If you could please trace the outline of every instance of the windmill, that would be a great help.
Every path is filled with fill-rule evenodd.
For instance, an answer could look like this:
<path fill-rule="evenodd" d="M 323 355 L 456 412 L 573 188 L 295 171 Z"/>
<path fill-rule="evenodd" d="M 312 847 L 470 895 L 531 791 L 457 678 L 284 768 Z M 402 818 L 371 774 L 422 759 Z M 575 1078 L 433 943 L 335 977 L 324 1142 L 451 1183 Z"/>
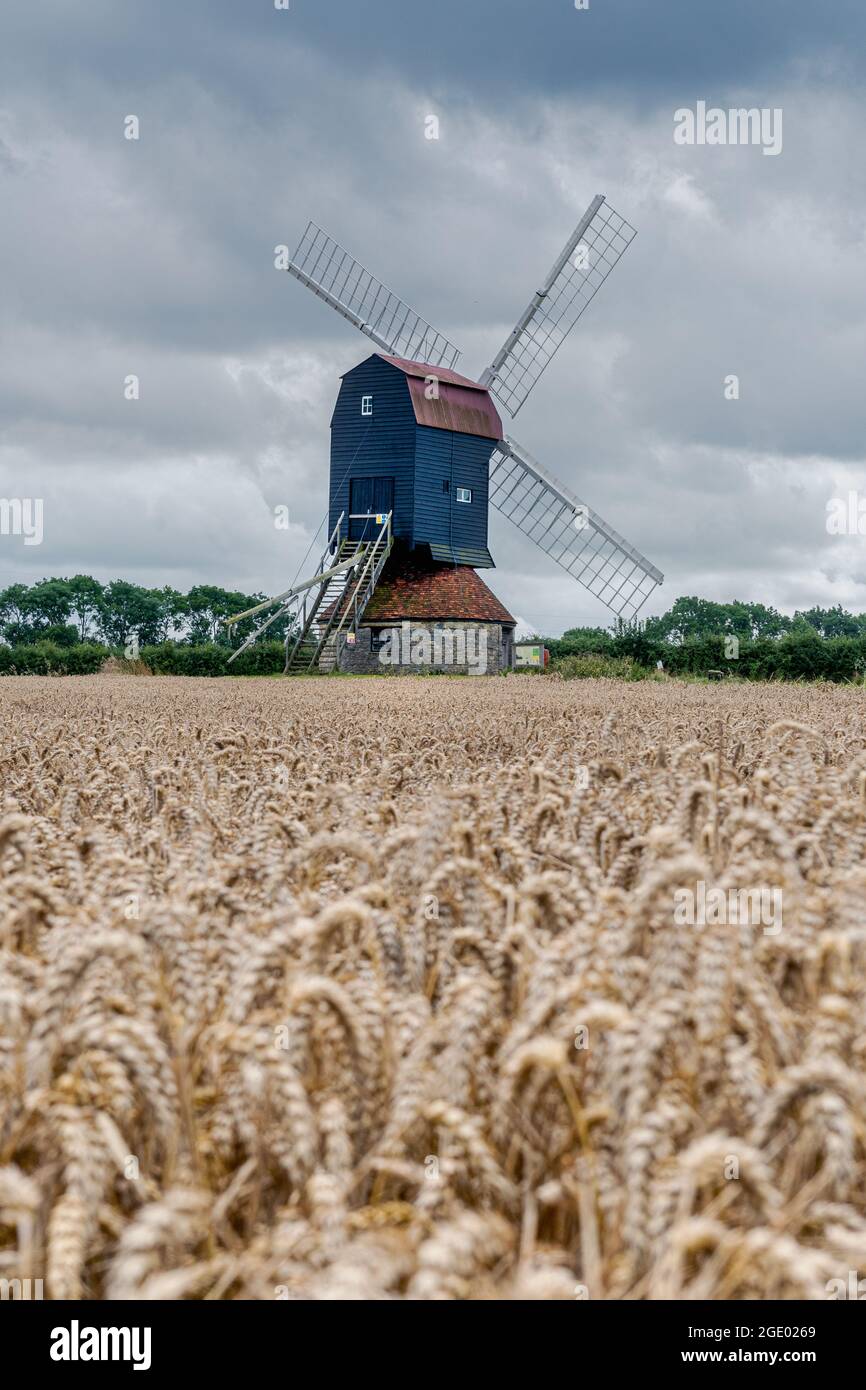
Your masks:
<path fill-rule="evenodd" d="M 475 616 L 513 630 L 513 621 L 474 572 L 494 565 L 487 546 L 487 506 L 492 505 L 621 620 L 634 618 L 663 577 L 659 570 L 504 430 L 494 400 L 515 418 L 539 379 L 633 238 L 637 231 L 599 195 L 594 198 L 496 356 L 477 381 L 456 372 L 460 351 L 312 221 L 286 269 L 368 338 L 379 350 L 344 376 L 332 422 L 329 540 L 314 577 L 231 621 L 281 605 L 247 640 L 244 648 L 284 612 L 294 612 L 293 638 L 287 645 L 287 671 L 331 667 L 363 628 L 400 616 L 375 596 L 383 574 L 406 593 L 426 586 L 418 617 L 432 623 Z M 468 590 L 457 597 L 442 570 L 464 570 Z"/>

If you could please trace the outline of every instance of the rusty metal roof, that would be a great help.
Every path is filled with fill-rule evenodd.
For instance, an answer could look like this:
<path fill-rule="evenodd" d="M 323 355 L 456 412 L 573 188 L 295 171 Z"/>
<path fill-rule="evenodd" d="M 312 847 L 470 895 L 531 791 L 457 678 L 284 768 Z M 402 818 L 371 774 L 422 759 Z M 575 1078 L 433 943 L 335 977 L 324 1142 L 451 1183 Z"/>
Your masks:
<path fill-rule="evenodd" d="M 428 376 L 436 376 L 440 382 L 461 386 L 475 391 L 487 393 L 487 389 L 476 382 L 448 368 L 388 355 L 378 351 L 375 355 L 395 366 L 409 376 L 424 378 Z"/>
<path fill-rule="evenodd" d="M 492 439 L 498 441 L 503 438 L 502 421 L 487 389 L 454 371 L 440 366 L 425 364 L 379 353 L 383 360 L 396 367 L 405 374 L 418 424 Z M 438 383 L 437 398 L 429 398 L 428 380 L 432 376 Z"/>

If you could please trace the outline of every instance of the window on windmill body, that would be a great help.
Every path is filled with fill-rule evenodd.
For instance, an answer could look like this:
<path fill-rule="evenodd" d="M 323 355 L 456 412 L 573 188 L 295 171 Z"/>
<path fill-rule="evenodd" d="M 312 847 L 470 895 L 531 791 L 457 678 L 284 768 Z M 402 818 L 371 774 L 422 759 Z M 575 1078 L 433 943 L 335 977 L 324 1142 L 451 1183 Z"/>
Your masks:
<path fill-rule="evenodd" d="M 472 499 L 472 490 L 467 487 L 458 487 L 456 489 L 456 501 L 459 503 L 471 503 Z"/>
<path fill-rule="evenodd" d="M 373 396 L 368 394 L 361 397 L 361 413 L 362 417 L 372 417 L 373 413 Z"/>

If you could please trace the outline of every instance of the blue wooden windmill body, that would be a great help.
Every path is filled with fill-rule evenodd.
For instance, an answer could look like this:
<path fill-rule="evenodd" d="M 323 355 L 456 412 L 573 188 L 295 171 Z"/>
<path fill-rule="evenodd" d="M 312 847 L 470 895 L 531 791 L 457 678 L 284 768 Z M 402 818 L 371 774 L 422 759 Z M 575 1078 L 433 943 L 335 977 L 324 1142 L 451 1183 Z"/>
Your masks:
<path fill-rule="evenodd" d="M 375 353 L 344 375 L 331 423 L 329 529 L 332 533 L 343 515 L 338 539 L 364 540 L 376 532 L 376 517 L 391 512 L 393 535 L 401 549 L 423 551 L 434 561 L 483 568 L 494 566 L 488 546 L 488 480 L 491 455 L 502 437 L 502 423 L 487 389 L 450 370 Z"/>

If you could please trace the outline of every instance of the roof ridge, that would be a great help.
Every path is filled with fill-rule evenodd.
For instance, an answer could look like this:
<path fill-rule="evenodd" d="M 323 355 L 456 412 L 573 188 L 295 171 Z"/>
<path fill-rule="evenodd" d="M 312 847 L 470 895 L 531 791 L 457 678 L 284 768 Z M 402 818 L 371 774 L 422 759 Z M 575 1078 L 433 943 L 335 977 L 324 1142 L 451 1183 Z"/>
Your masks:
<path fill-rule="evenodd" d="M 420 377 L 434 376 L 442 381 L 489 395 L 489 388 L 458 372 L 440 365 L 425 363 L 392 355 L 378 350 L 375 354 L 409 376 Z"/>

